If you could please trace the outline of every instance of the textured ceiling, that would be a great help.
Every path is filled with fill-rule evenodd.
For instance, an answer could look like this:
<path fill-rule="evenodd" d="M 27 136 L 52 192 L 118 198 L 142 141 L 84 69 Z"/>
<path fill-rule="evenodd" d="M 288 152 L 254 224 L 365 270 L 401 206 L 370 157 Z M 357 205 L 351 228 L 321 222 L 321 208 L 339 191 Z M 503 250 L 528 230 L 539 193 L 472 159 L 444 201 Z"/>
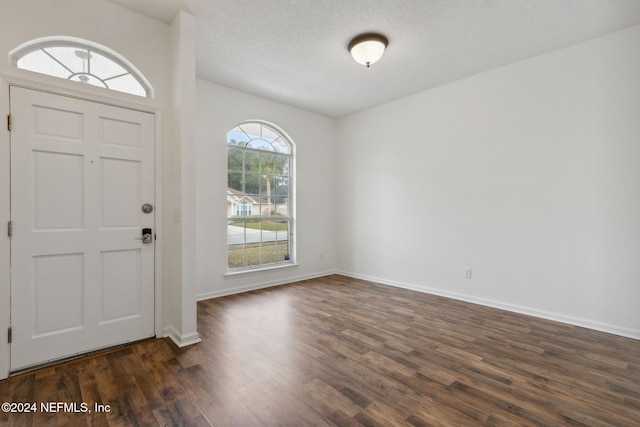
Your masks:
<path fill-rule="evenodd" d="M 156 19 L 169 22 L 180 8 L 195 14 L 197 27 L 197 73 L 200 78 L 332 117 L 339 117 L 488 70 L 596 37 L 640 23 L 640 0 L 303 0 L 110 0 Z M 360 32 L 380 32 L 389 38 L 389 46 L 381 60 L 368 69 L 354 62 L 347 51 L 348 42 Z"/>

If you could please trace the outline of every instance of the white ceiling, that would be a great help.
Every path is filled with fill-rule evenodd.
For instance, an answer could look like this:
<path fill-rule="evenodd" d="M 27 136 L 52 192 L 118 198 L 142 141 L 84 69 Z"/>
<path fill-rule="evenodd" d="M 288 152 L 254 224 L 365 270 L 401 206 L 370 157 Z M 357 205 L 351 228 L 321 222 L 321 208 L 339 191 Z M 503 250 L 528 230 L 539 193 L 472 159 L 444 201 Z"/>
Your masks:
<path fill-rule="evenodd" d="M 197 73 L 200 78 L 332 117 L 339 117 L 507 64 L 544 53 L 640 23 L 640 0 L 256 0 L 109 0 L 168 24 L 180 8 L 195 14 L 197 29 Z M 368 69 L 354 62 L 347 50 L 348 42 L 357 34 L 371 31 L 383 33 L 389 40 L 389 46 L 381 60 Z"/>

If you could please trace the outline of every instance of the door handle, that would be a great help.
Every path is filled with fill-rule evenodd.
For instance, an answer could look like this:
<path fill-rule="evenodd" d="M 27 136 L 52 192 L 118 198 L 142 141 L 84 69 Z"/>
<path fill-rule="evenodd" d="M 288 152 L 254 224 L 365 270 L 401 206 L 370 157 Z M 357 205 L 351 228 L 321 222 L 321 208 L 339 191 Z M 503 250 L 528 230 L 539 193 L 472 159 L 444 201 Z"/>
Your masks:
<path fill-rule="evenodd" d="M 138 238 L 135 239 L 138 240 L 142 240 L 142 243 L 147 244 L 149 244 L 153 242 L 153 238 L 152 229 L 150 228 L 143 228 L 142 231 L 142 237 Z"/>

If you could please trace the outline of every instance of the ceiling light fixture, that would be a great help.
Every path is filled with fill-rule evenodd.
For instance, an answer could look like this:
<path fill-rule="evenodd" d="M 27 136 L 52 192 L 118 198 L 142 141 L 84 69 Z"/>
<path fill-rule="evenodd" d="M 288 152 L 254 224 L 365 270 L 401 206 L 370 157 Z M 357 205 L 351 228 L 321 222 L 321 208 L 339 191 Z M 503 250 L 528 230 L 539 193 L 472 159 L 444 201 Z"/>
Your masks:
<path fill-rule="evenodd" d="M 367 33 L 356 36 L 348 45 L 348 49 L 355 61 L 369 68 L 371 65 L 379 60 L 388 44 L 388 40 L 385 36 L 375 33 Z"/>

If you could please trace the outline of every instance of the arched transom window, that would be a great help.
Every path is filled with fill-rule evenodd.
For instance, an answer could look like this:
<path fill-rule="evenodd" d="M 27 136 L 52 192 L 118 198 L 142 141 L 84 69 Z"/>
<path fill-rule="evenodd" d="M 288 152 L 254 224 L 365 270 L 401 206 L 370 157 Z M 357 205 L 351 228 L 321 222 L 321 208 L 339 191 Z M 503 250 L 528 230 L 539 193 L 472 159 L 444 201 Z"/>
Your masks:
<path fill-rule="evenodd" d="M 132 64 L 119 54 L 105 47 L 85 40 L 64 37 L 55 39 L 47 38 L 33 40 L 18 47 L 10 53 L 10 58 L 13 64 L 18 68 L 82 83 L 145 97 L 153 97 L 153 89 L 147 80 Z"/>
<path fill-rule="evenodd" d="M 294 262 L 293 247 L 293 195 L 292 190 L 293 144 L 283 133 L 273 126 L 262 122 L 246 122 L 236 127 L 227 133 L 228 164 L 227 197 L 228 267 L 229 271 L 239 271 L 260 268 L 266 268 Z"/>

